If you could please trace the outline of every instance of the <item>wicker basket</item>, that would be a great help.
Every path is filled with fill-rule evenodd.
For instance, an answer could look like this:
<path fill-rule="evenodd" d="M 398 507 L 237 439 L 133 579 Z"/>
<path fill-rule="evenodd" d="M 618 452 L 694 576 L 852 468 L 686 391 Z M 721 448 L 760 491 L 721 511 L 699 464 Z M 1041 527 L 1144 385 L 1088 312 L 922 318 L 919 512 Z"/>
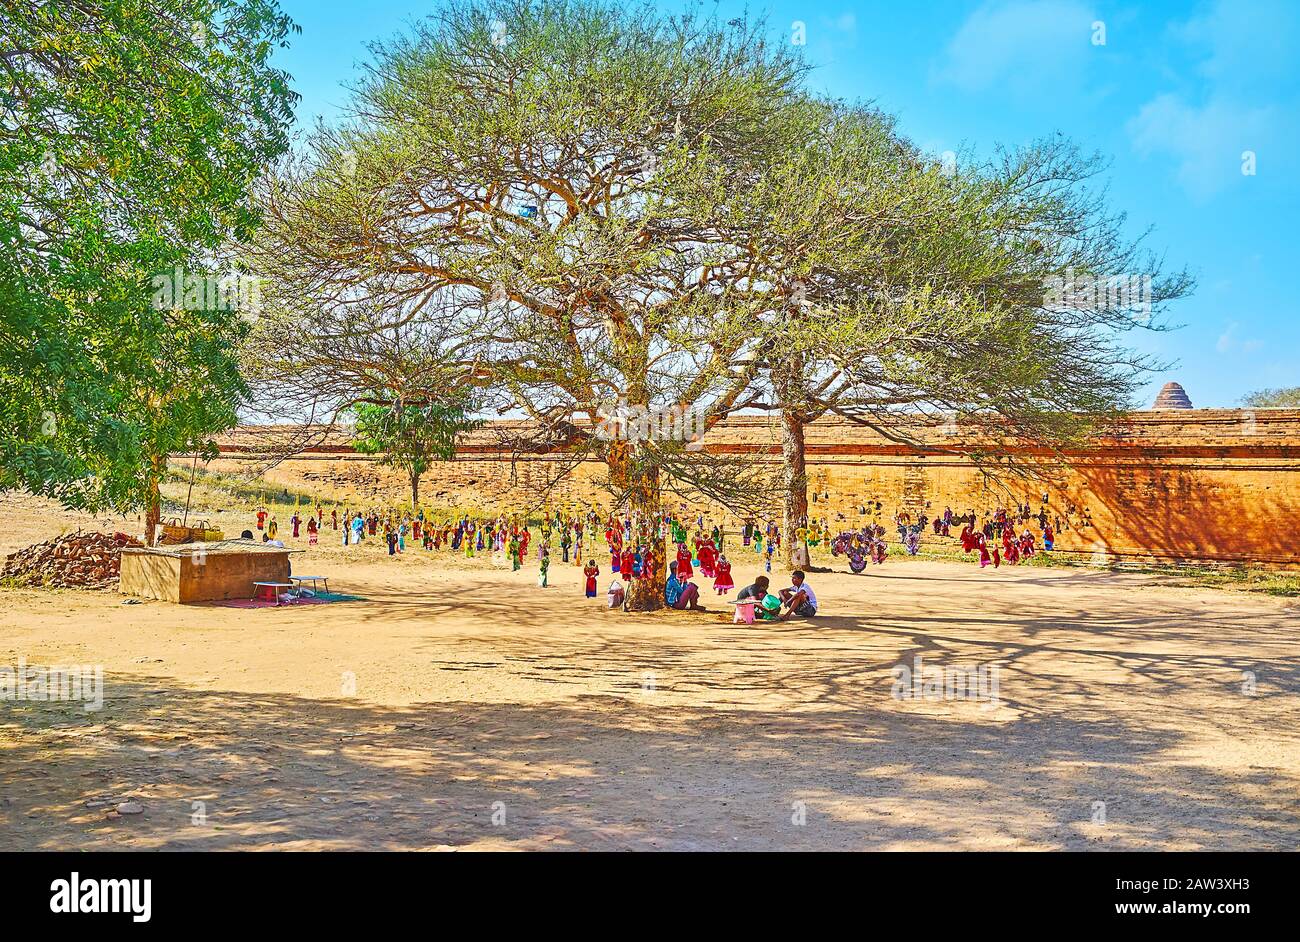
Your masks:
<path fill-rule="evenodd" d="M 195 525 L 189 528 L 189 532 L 192 539 L 199 542 L 218 541 L 224 539 L 224 534 L 222 530 L 214 528 L 208 520 L 201 520 Z"/>
<path fill-rule="evenodd" d="M 162 524 L 164 543 L 182 543 L 189 542 L 191 538 L 191 528 L 181 525 L 179 518 L 173 518 Z"/>

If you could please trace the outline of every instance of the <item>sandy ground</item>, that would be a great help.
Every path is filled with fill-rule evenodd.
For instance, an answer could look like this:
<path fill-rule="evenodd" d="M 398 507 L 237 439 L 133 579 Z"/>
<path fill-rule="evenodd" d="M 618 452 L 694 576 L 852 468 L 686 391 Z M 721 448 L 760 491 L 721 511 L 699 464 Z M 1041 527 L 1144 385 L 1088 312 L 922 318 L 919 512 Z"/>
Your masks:
<path fill-rule="evenodd" d="M 148 602 L 131 606 L 115 593 L 0 588 L 0 665 L 102 664 L 106 702 L 98 713 L 71 703 L 0 702 L 0 849 L 1294 849 L 1300 836 L 1300 652 L 1295 613 L 1277 599 L 1163 586 L 1151 577 L 1076 570 L 1003 569 L 995 573 L 957 564 L 893 561 L 864 575 L 816 574 L 824 616 L 773 627 L 733 627 L 719 613 L 626 616 L 582 597 L 579 572 L 556 562 L 549 590 L 537 589 L 535 564 L 518 573 L 414 552 L 392 561 L 372 546 L 346 551 L 329 542 L 294 560 L 296 572 L 318 570 L 367 601 L 252 611 Z M 919 656 L 927 667 L 998 666 L 998 701 L 896 699 L 892 669 Z M 13 496 L 0 497 L 1 553 L 78 524 L 74 517 Z M 128 798 L 144 813 L 121 816 L 111 809 Z M 742 555 L 738 578 L 756 568 Z"/>

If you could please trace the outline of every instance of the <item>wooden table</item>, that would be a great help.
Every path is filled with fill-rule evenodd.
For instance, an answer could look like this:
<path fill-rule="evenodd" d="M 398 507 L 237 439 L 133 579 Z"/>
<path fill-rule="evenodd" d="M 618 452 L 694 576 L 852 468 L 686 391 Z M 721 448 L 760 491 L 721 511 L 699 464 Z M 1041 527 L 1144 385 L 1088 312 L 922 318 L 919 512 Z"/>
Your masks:
<path fill-rule="evenodd" d="M 254 581 L 254 592 L 252 598 L 256 600 L 259 594 L 259 590 L 263 588 L 270 587 L 274 589 L 275 600 L 277 605 L 280 604 L 280 591 L 283 589 L 291 589 L 295 587 L 292 583 L 266 582 Z"/>

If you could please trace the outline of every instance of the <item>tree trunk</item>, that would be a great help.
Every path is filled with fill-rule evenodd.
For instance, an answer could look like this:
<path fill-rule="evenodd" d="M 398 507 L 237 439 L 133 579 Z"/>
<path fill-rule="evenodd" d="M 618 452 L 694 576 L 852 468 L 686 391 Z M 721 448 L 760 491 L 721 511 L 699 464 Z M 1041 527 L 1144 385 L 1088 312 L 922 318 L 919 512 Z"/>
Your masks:
<path fill-rule="evenodd" d="M 144 540 L 146 546 L 155 546 L 157 539 L 157 531 L 161 518 L 161 504 L 160 485 L 166 470 L 167 458 L 165 456 L 150 455 L 146 473 L 148 477 Z"/>
<path fill-rule="evenodd" d="M 666 542 L 660 538 L 657 517 L 660 507 L 660 490 L 658 469 L 648 468 L 640 471 L 630 493 L 630 507 L 632 511 L 633 531 L 630 537 L 637 543 L 643 542 L 654 555 L 654 570 L 648 573 L 643 566 L 642 578 L 632 579 L 628 589 L 627 608 L 632 611 L 653 611 L 664 607 L 664 590 L 667 571 Z M 646 526 L 646 533 L 639 532 L 642 525 Z"/>
<path fill-rule="evenodd" d="M 782 463 L 782 484 L 783 504 L 782 527 L 783 539 L 781 557 L 783 564 L 792 569 L 806 569 L 809 562 L 807 541 L 796 539 L 796 530 L 806 526 L 808 509 L 805 434 L 807 419 L 802 356 L 794 354 L 772 366 L 771 378 L 780 408 Z"/>
<path fill-rule="evenodd" d="M 419 472 L 412 472 L 410 476 L 412 507 L 412 513 L 418 512 L 419 502 L 419 486 L 420 476 Z"/>
<path fill-rule="evenodd" d="M 796 540 L 796 530 L 801 527 L 806 527 L 808 510 L 805 437 L 805 422 L 801 413 L 791 408 L 783 408 L 781 412 L 783 471 L 783 520 L 782 524 L 783 540 L 782 559 L 790 569 L 804 569 L 809 563 L 807 540 Z"/>
<path fill-rule="evenodd" d="M 641 464 L 635 460 L 626 440 L 611 441 L 606 457 L 612 482 L 626 492 L 633 530 L 624 539 L 638 545 L 642 543 L 654 554 L 654 570 L 647 572 L 643 566 L 642 577 L 630 580 L 626 586 L 626 606 L 629 611 L 652 611 L 664 608 L 664 593 L 667 571 L 666 542 L 659 537 L 657 516 L 659 512 L 661 495 L 658 469 Z"/>
<path fill-rule="evenodd" d="M 161 516 L 160 501 L 156 489 L 149 500 L 146 509 L 144 531 L 144 541 L 147 546 L 155 546 L 156 535 Z"/>

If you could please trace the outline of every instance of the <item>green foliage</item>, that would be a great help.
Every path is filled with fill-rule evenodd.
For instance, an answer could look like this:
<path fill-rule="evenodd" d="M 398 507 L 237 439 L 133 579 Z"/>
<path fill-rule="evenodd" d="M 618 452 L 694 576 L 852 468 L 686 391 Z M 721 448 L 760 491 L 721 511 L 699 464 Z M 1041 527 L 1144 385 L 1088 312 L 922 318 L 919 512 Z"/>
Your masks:
<path fill-rule="evenodd" d="M 270 159 L 285 150 L 294 99 L 283 73 L 268 67 L 269 56 L 294 27 L 271 0 L 90 0 L 69 4 L 16 0 L 0 8 L 0 388 L 0 487 L 24 486 L 82 509 L 139 507 L 153 496 L 159 454 L 192 448 L 211 449 L 209 435 L 233 425 L 236 405 L 245 390 L 232 355 L 247 326 L 238 311 L 153 306 L 153 278 L 180 270 L 195 278 L 223 272 L 222 246 L 249 237 L 258 219 L 246 200 L 250 183 Z"/>
<path fill-rule="evenodd" d="M 519 448 L 564 449 L 605 459 L 612 492 L 638 509 L 655 509 L 674 481 L 734 508 L 752 491 L 738 464 L 687 450 L 681 441 L 600 437 L 591 431 L 621 401 L 636 409 L 701 410 L 704 428 L 747 406 L 795 414 L 796 424 L 833 412 L 898 435 L 917 412 L 948 413 L 988 435 L 986 452 L 996 454 L 1000 435 L 1072 440 L 1128 404 L 1136 376 L 1148 365 L 1116 339 L 1191 287 L 1184 272 L 1163 277 L 1089 185 L 1101 168 L 1066 142 L 1052 139 L 978 165 L 943 168 L 898 134 L 891 118 L 869 108 L 819 100 L 804 88 L 805 67 L 789 44 L 767 42 L 763 24 L 591 0 L 452 0 L 403 36 L 377 45 L 346 122 L 313 134 L 301 161 L 282 166 L 261 195 L 268 221 L 253 249 L 258 266 L 274 270 L 286 331 L 317 308 L 330 312 L 319 332 L 339 354 L 307 357 L 318 370 L 302 389 L 340 381 L 339 400 L 365 392 L 410 358 L 374 350 L 377 336 L 397 350 L 407 341 L 388 325 L 425 323 L 419 344 L 437 368 L 417 371 L 449 386 L 489 382 L 502 401 L 535 419 Z M 1054 304 L 1047 296 L 1053 277 L 1106 278 L 1124 274 L 1152 274 L 1151 310 Z M 357 345 L 333 324 L 359 326 L 367 345 Z"/>
<path fill-rule="evenodd" d="M 954 433 L 960 423 L 965 447 L 996 453 L 1013 438 L 1057 445 L 1081 440 L 1092 428 L 1131 406 L 1136 385 L 1151 365 L 1122 344 L 1125 331 L 1160 327 L 1159 316 L 1167 304 L 1191 291 L 1191 278 L 1183 271 L 1162 275 L 1159 261 L 1123 235 L 1123 216 L 1114 214 L 1087 185 L 1101 170 L 1098 160 L 1055 138 L 981 164 L 944 168 L 895 135 L 890 118 L 864 109 L 811 104 L 804 107 L 806 146 L 791 149 L 786 159 L 746 196 L 745 214 L 760 218 L 773 291 L 772 310 L 763 318 L 772 394 L 755 403 L 795 413 L 806 422 L 829 412 L 860 421 L 901 440 L 925 425 L 916 414 L 944 417 Z M 1148 276 L 1138 292 L 1069 293 L 1064 303 L 1052 296 L 1054 282 L 1092 286 L 1125 275 Z"/>
<path fill-rule="evenodd" d="M 358 451 L 368 454 L 383 454 L 382 462 L 401 469 L 412 479 L 413 500 L 418 500 L 418 477 L 426 471 L 431 461 L 452 459 L 455 455 L 456 437 L 459 433 L 479 427 L 481 422 L 467 417 L 465 405 L 436 402 L 416 405 L 403 403 L 399 399 L 390 406 L 360 404 L 354 407 L 355 420 L 353 444 Z"/>
<path fill-rule="evenodd" d="M 640 441 L 619 453 L 589 431 L 614 404 L 706 411 L 705 426 L 728 412 L 757 369 L 734 365 L 752 338 L 755 287 L 741 287 L 755 259 L 753 229 L 734 207 L 790 140 L 774 133 L 788 104 L 799 99 L 802 68 L 789 44 L 766 42 L 762 27 L 593 0 L 489 1 L 450 2 L 404 37 L 379 45 L 353 106 L 354 121 L 313 135 L 302 162 L 283 167 L 261 200 L 268 218 L 255 250 L 258 270 L 273 269 L 294 317 L 315 317 L 301 308 L 353 309 L 352 322 L 366 323 L 358 312 L 381 308 L 391 318 L 444 317 L 437 336 L 473 339 L 446 353 L 448 383 L 490 381 L 506 405 L 534 417 L 537 435 L 517 447 L 586 449 L 609 460 L 616 493 L 659 469 L 686 470 L 683 441 Z M 735 466 L 695 478 L 706 492 L 721 497 L 739 478 Z M 335 371 L 358 389 L 368 380 L 349 348 Z"/>
<path fill-rule="evenodd" d="M 1265 409 L 1273 408 L 1284 409 L 1300 409 L 1300 387 L 1262 389 L 1243 398 L 1242 402 L 1246 407 Z"/>

